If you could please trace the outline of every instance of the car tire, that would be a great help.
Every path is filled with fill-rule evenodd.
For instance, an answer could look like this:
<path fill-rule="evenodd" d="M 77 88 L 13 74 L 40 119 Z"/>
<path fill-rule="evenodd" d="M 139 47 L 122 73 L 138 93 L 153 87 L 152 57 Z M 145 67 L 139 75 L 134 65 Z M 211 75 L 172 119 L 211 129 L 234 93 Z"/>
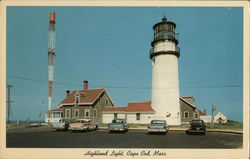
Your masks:
<path fill-rule="evenodd" d="M 186 131 L 186 135 L 190 135 L 189 131 Z"/>

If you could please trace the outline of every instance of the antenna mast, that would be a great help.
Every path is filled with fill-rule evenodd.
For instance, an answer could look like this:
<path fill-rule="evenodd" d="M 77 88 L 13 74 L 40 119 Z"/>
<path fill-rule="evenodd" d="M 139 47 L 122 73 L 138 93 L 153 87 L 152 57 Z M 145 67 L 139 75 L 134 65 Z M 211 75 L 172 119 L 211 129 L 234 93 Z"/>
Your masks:
<path fill-rule="evenodd" d="M 48 110 L 51 110 L 52 100 L 52 88 L 54 73 L 54 65 L 55 47 L 56 34 L 55 29 L 55 12 L 51 12 L 50 15 L 49 27 L 48 40 Z"/>

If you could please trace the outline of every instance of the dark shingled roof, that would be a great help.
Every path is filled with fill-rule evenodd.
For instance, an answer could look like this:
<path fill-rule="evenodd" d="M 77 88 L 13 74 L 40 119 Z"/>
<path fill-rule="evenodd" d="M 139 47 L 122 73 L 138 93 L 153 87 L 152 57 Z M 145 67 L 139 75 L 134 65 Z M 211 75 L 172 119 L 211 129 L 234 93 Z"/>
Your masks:
<path fill-rule="evenodd" d="M 74 91 L 67 96 L 60 104 L 60 105 L 64 105 L 71 104 L 75 103 L 75 96 L 78 92 L 80 96 L 80 100 L 79 104 L 93 104 L 104 91 L 105 89 L 102 88 L 102 89 L 83 90 L 78 90 Z"/>

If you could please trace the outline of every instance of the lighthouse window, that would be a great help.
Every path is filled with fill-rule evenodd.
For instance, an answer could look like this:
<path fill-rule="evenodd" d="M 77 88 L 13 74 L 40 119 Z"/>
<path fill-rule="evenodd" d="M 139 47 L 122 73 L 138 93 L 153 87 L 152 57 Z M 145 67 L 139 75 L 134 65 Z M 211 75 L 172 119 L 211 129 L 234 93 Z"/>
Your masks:
<path fill-rule="evenodd" d="M 163 30 L 168 30 L 168 25 L 166 24 L 163 25 Z"/>
<path fill-rule="evenodd" d="M 162 31 L 163 29 L 163 25 L 160 25 L 159 27 L 159 31 Z"/>

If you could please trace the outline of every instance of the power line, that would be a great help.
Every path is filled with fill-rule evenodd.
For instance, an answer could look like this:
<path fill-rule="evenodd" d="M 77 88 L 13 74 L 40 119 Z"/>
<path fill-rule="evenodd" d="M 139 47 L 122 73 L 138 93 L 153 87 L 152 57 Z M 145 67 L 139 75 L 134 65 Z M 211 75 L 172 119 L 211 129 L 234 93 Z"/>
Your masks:
<path fill-rule="evenodd" d="M 176 89 L 176 87 L 167 87 L 155 88 L 143 86 L 139 87 L 133 86 L 119 86 L 101 85 L 92 85 L 92 87 L 97 88 L 104 88 L 121 89 Z M 197 86 L 183 86 L 178 88 L 187 89 L 191 89 L 195 88 L 199 89 L 206 88 L 238 88 L 244 86 L 241 84 L 230 84 L 226 85 L 215 85 Z M 9 75 L 11 76 L 7 76 L 9 77 L 24 80 L 30 81 L 43 83 L 47 83 L 47 81 L 45 80 L 39 80 L 25 77 L 15 76 Z M 54 84 L 61 85 L 69 85 L 82 86 L 82 84 L 71 83 L 59 82 L 54 82 Z"/>

